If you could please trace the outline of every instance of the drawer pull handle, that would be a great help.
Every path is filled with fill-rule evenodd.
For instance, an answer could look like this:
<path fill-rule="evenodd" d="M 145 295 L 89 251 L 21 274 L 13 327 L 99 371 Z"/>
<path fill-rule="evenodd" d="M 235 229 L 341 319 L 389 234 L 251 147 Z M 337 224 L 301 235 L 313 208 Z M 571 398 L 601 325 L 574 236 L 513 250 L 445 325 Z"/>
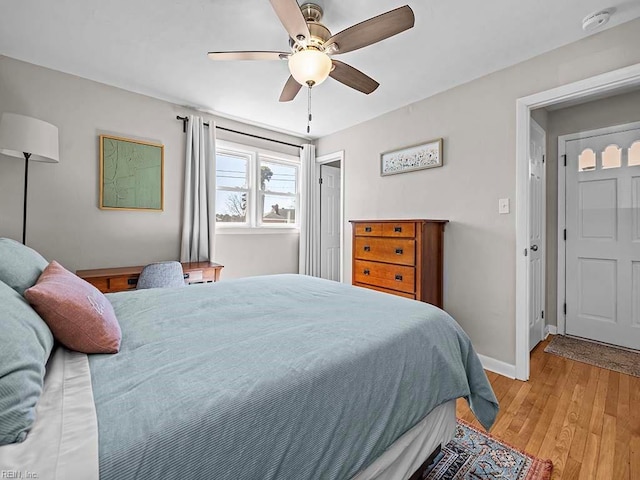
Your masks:
<path fill-rule="evenodd" d="M 369 252 L 371 250 L 370 246 L 366 245 L 363 247 L 365 252 Z"/>
<path fill-rule="evenodd" d="M 369 269 L 365 269 L 363 272 L 364 275 L 370 275 L 370 271 Z"/>
<path fill-rule="evenodd" d="M 128 279 L 127 280 L 127 284 L 130 285 L 137 285 L 138 279 L 139 278 L 130 278 Z"/>
<path fill-rule="evenodd" d="M 368 226 L 365 227 L 365 232 L 370 232 L 372 231 L 372 227 Z"/>
<path fill-rule="evenodd" d="M 402 231 L 402 227 L 397 226 L 395 227 L 394 228 L 394 232 L 399 233 L 403 232 Z"/>
<path fill-rule="evenodd" d="M 402 275 L 396 274 L 395 276 L 395 280 L 398 281 L 402 281 L 403 277 Z"/>
<path fill-rule="evenodd" d="M 397 248 L 396 247 L 395 252 L 398 255 L 402 255 L 403 253 L 403 249 L 401 248 Z"/>

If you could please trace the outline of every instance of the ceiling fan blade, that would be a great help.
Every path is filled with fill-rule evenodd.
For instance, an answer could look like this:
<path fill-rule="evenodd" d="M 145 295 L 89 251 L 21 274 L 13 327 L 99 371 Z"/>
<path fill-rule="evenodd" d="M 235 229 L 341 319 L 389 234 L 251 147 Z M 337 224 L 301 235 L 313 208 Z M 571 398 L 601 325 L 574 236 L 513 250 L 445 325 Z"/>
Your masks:
<path fill-rule="evenodd" d="M 292 54 L 289 52 L 265 51 L 233 51 L 231 52 L 210 52 L 206 55 L 212 60 L 276 60 L 287 59 Z"/>
<path fill-rule="evenodd" d="M 379 83 L 355 68 L 345 63 L 335 60 L 331 60 L 335 68 L 330 72 L 330 76 L 334 79 L 354 89 L 366 94 L 370 94 L 378 88 Z"/>
<path fill-rule="evenodd" d="M 301 89 L 301 85 L 291 76 L 290 76 L 287 81 L 280 96 L 279 101 L 282 102 L 287 102 L 293 100 Z"/>
<path fill-rule="evenodd" d="M 334 35 L 325 42 L 325 50 L 329 48 L 331 45 L 335 45 L 336 53 L 346 53 L 378 42 L 402 32 L 413 27 L 415 19 L 412 9 L 407 5 L 405 5 L 352 26 Z"/>
<path fill-rule="evenodd" d="M 270 2 L 281 22 L 291 38 L 297 41 L 302 41 L 311 37 L 310 32 L 299 5 L 296 0 L 270 0 Z"/>

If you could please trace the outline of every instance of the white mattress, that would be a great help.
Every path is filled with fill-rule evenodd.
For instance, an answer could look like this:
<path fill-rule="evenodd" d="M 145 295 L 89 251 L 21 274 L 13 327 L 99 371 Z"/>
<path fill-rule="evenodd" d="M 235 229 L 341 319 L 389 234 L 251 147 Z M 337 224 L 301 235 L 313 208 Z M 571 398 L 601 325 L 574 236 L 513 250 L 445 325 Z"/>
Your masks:
<path fill-rule="evenodd" d="M 435 408 L 421 421 L 397 440 L 379 457 L 370 465 L 351 479 L 354 480 L 408 480 L 439 445 L 445 446 L 454 436 L 456 424 L 456 401 L 452 400 Z"/>
<path fill-rule="evenodd" d="M 58 347 L 48 363 L 43 394 L 37 406 L 37 419 L 25 442 L 0 447 L 0 472 L 7 472 L 15 478 L 38 478 L 42 480 L 99 480 L 97 419 L 93 399 L 88 359 L 85 354 L 69 351 L 62 347 Z M 452 439 L 455 429 L 455 401 L 451 401 L 437 407 L 420 422 L 396 441 L 374 462 L 351 480 L 406 480 L 417 470 L 436 447 Z"/>

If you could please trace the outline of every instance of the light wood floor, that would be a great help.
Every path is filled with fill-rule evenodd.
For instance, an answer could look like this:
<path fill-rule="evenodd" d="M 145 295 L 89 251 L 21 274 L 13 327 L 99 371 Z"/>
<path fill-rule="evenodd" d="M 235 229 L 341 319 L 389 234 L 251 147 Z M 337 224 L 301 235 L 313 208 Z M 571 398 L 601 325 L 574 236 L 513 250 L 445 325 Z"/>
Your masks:
<path fill-rule="evenodd" d="M 556 356 L 543 351 L 549 340 L 538 345 L 532 353 L 530 381 L 524 382 L 510 379 L 491 372 L 487 373 L 500 404 L 500 412 L 491 433 L 496 437 L 533 455 L 553 460 L 553 480 L 567 479 L 628 480 L 640 480 L 640 378 L 614 372 Z M 458 400 L 457 409 L 458 417 L 478 425 L 464 400 Z"/>

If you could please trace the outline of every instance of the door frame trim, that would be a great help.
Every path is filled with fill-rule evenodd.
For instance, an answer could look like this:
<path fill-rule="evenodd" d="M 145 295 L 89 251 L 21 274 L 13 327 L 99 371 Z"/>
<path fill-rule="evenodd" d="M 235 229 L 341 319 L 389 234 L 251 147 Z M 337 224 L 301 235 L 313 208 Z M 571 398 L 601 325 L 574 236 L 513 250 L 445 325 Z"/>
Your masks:
<path fill-rule="evenodd" d="M 340 162 L 340 247 L 340 254 L 339 258 L 340 264 L 339 268 L 340 272 L 339 278 L 342 284 L 344 281 L 344 263 L 343 259 L 344 245 L 344 232 L 345 228 L 344 219 L 345 218 L 344 211 L 345 180 L 344 157 L 344 150 L 339 151 L 316 157 L 315 175 L 318 180 L 320 179 L 320 166 L 324 164 L 331 163 L 338 161 Z M 320 221 L 320 216 L 321 200 L 320 189 L 318 189 L 318 199 L 316 212 L 313 213 L 318 216 L 318 221 Z"/>
<path fill-rule="evenodd" d="M 566 299 L 566 243 L 563 237 L 560 233 L 566 228 L 566 170 L 564 165 L 561 165 L 560 158 L 566 154 L 566 143 L 569 141 L 620 132 L 620 131 L 636 129 L 640 128 L 640 121 L 569 134 L 563 135 L 558 137 L 558 236 L 557 257 L 558 261 L 557 280 L 557 333 L 563 335 L 566 333 L 566 316 L 563 312 Z"/>
<path fill-rule="evenodd" d="M 530 371 L 528 316 L 530 301 L 528 278 L 529 274 L 528 257 L 524 255 L 528 250 L 530 213 L 528 157 L 531 110 L 573 100 L 584 99 L 613 92 L 624 88 L 640 86 L 640 63 L 608 72 L 517 99 L 516 104 L 516 226 L 516 292 L 515 327 L 516 339 L 515 366 L 516 378 L 520 380 L 528 380 Z"/>

